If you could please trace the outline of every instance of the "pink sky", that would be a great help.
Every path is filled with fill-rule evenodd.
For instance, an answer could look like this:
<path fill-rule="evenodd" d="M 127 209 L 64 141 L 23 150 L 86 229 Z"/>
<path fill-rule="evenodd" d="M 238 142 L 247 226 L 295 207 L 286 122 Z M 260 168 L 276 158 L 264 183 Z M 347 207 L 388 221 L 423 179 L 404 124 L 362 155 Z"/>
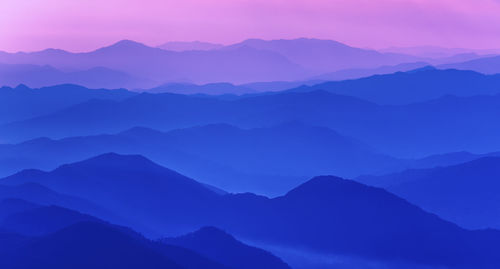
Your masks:
<path fill-rule="evenodd" d="M 167 41 L 189 41 L 196 40 L 221 43 L 233 43 L 249 38 L 275 39 L 304 37 L 332 39 L 355 46 L 377 48 L 397 46 L 434 45 L 448 47 L 487 48 L 500 48 L 500 0 L 0 0 L 0 50 L 11 51 L 33 51 L 51 47 L 75 51 L 88 51 L 124 39 L 131 39 L 150 45 L 158 45 Z"/>

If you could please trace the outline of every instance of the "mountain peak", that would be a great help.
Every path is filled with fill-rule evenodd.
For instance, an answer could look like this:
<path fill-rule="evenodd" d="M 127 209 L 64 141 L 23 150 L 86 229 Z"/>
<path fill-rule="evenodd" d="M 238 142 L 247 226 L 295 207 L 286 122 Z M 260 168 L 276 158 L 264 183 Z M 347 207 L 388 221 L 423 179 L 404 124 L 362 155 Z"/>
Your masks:
<path fill-rule="evenodd" d="M 15 89 L 16 90 L 30 90 L 30 89 L 27 85 L 23 84 L 19 84 Z"/>
<path fill-rule="evenodd" d="M 91 166 L 95 165 L 116 166 L 123 166 L 127 164 L 134 165 L 135 167 L 142 166 L 159 166 L 154 163 L 148 159 L 141 155 L 126 155 L 118 154 L 113 152 L 109 152 L 72 164 L 64 165 L 60 167 L 71 166 L 78 164 L 82 165 L 82 164 Z"/>
<path fill-rule="evenodd" d="M 121 40 L 111 45 L 97 50 L 98 51 L 106 51 L 111 50 L 126 51 L 135 50 L 154 49 L 149 47 L 144 44 L 135 41 L 129 40 Z"/>
<path fill-rule="evenodd" d="M 352 194 L 355 195 L 359 194 L 360 195 L 365 192 L 367 188 L 373 188 L 357 182 L 349 180 L 334 176 L 317 176 L 295 188 L 287 193 L 286 196 L 291 197 L 319 197 L 324 195 L 331 196 L 344 196 Z"/>
<path fill-rule="evenodd" d="M 233 236 L 222 230 L 213 226 L 204 226 L 198 230 L 186 235 L 188 237 L 197 237 L 206 239 L 213 238 L 217 238 L 218 241 L 223 240 L 227 240 L 236 241 L 236 240 Z"/>

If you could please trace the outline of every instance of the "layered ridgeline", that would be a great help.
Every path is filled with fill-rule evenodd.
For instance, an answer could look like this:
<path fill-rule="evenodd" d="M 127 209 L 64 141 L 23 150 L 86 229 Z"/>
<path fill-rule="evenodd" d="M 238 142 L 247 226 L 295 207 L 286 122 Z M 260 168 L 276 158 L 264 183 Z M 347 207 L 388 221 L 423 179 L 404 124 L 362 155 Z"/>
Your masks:
<path fill-rule="evenodd" d="M 36 139 L 18 144 L 0 145 L 0 176 L 6 176 L 28 168 L 51 170 L 62 164 L 73 162 L 108 152 L 114 152 L 124 154 L 140 154 L 160 164 L 205 183 L 211 184 L 232 192 L 248 191 L 273 196 L 280 195 L 317 174 L 332 174 L 348 178 L 369 174 L 383 174 L 400 171 L 410 168 L 428 168 L 457 164 L 488 156 L 500 156 L 499 152 L 482 155 L 461 152 L 431 156 L 420 159 L 397 159 L 381 154 L 363 143 L 337 133 L 329 128 L 310 126 L 295 121 L 265 128 L 243 129 L 224 124 L 209 125 L 164 132 L 138 127 L 116 134 L 74 137 L 55 140 L 44 138 Z"/>
<path fill-rule="evenodd" d="M 239 256 L 239 263 L 232 263 L 230 267 L 224 264 L 231 258 L 229 253 L 222 253 L 218 256 L 201 254 L 194 248 L 176 246 L 172 244 L 150 241 L 139 234 L 127 228 L 112 225 L 101 220 L 72 210 L 55 206 L 43 206 L 16 199 L 0 201 L 0 238 L 2 242 L 0 249 L 0 265 L 4 268 L 105 268 L 113 267 L 126 268 L 137 268 L 222 269 L 246 269 L 245 264 L 257 264 L 263 268 L 290 268 L 286 264 L 272 254 L 256 248 L 244 245 L 236 240 L 230 241 L 218 234 L 213 235 L 210 243 L 222 249 L 232 248 L 232 255 Z M 260 255 L 247 256 L 249 248 Z M 232 246 L 239 245 L 239 249 Z"/>
<path fill-rule="evenodd" d="M 422 157 L 427 155 L 461 151 L 479 152 L 480 153 L 496 151 L 500 148 L 500 128 L 493 123 L 500 115 L 500 95 L 481 95 L 458 97 L 449 95 L 425 102 L 393 106 L 379 105 L 353 97 L 336 94 L 324 91 L 312 91 L 308 92 L 291 92 L 245 97 L 232 100 L 170 94 L 138 94 L 120 101 L 93 99 L 46 115 L 2 125 L 0 127 L 0 142 L 19 142 L 34 138 L 43 137 L 57 138 L 108 133 L 115 133 L 138 126 L 148 127 L 162 131 L 215 123 L 225 123 L 244 128 L 251 128 L 275 125 L 291 121 L 299 121 L 308 125 L 328 127 L 342 134 L 359 140 L 387 154 L 400 157 Z"/>
<path fill-rule="evenodd" d="M 8 87 L 4 87 L 0 88 L 0 123 L 4 124 L 10 122 L 32 118 L 53 113 L 60 110 L 92 99 L 109 100 L 119 101 L 137 94 L 123 89 L 118 90 L 90 89 L 76 85 L 64 84 L 66 85 L 60 85 L 35 89 L 29 88 L 24 85 L 20 85 L 14 88 Z"/>
<path fill-rule="evenodd" d="M 462 226 L 475 229 L 482 228 L 500 228 L 500 199 L 498 195 L 500 188 L 500 157 L 485 157 L 456 165 L 426 169 L 416 169 L 383 176 L 367 176 L 356 179 L 366 184 L 382 187 L 430 212 L 437 214 Z"/>
<path fill-rule="evenodd" d="M 106 154 L 82 162 L 66 165 L 50 172 L 25 171 L 1 180 L 2 184 L 14 185 L 29 182 L 37 182 L 59 192 L 85 198 L 120 215 L 132 215 L 146 226 L 163 234 L 178 234 L 191 231 L 203 226 L 219 227 L 234 235 L 265 245 L 275 245 L 327 255 L 340 255 L 381 262 L 400 262 L 411 264 L 442 266 L 454 268 L 497 268 L 500 263 L 495 251 L 500 243 L 500 233 L 494 230 L 468 231 L 424 211 L 387 191 L 335 177 L 316 177 L 290 191 L 285 195 L 272 199 L 251 194 L 217 194 L 204 185 L 153 163 L 139 156 L 124 156 L 113 154 Z"/>
<path fill-rule="evenodd" d="M 8 64 L 0 63 L 0 81 L 2 86 L 9 86 L 13 87 L 22 84 L 37 88 L 63 84 L 76 84 L 87 87 L 94 88 L 128 88 L 132 89 L 156 86 L 156 83 L 151 80 L 135 77 L 124 72 L 114 70 L 102 67 L 97 67 L 76 71 L 63 71 L 47 65 L 19 64 Z"/>
<path fill-rule="evenodd" d="M 161 132 L 146 128 L 134 128 L 117 134 L 76 137 L 54 140 L 44 138 L 13 145 L 0 145 L 0 175 L 6 176 L 26 168 L 36 168 L 46 170 L 54 169 L 61 164 L 72 162 L 108 152 L 114 152 L 126 154 L 140 154 L 182 173 L 230 191 L 248 191 L 272 195 L 282 194 L 305 180 L 317 174 L 334 174 L 346 177 L 352 177 L 364 174 L 378 174 L 389 171 L 396 171 L 410 166 L 413 162 L 409 160 L 399 160 L 379 153 L 375 150 L 359 141 L 342 135 L 326 127 L 309 126 L 298 122 L 291 122 L 263 128 L 242 129 L 226 124 L 216 124 L 177 130 L 166 132 Z"/>

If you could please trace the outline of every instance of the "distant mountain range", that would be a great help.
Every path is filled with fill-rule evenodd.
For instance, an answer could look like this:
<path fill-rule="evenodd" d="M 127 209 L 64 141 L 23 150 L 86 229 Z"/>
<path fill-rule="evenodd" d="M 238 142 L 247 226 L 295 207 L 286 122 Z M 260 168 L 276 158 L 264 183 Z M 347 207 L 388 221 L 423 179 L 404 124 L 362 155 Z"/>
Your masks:
<path fill-rule="evenodd" d="M 52 86 L 60 84 L 76 84 L 90 88 L 128 88 L 132 89 L 148 87 L 154 87 L 156 83 L 149 80 L 136 77 L 123 72 L 101 67 L 93 67 L 87 70 L 71 71 L 62 71 L 47 65 L 17 64 L 0 64 L 0 84 L 3 86 L 17 87 L 21 83 L 33 88 Z"/>
<path fill-rule="evenodd" d="M 434 58 L 441 58 L 450 57 L 455 55 L 466 54 L 470 54 L 472 53 L 482 55 L 500 54 L 500 50 L 490 49 L 476 49 L 454 48 L 446 48 L 434 46 L 416 46 L 412 47 L 394 47 L 377 50 L 386 53 L 395 53 L 406 54 L 415 56 L 419 57 Z"/>
<path fill-rule="evenodd" d="M 159 84 L 170 81 L 189 81 L 197 83 L 229 82 L 234 83 L 242 83 L 258 81 L 294 80 L 308 77 L 310 73 L 298 64 L 292 62 L 284 56 L 278 53 L 246 47 L 223 50 L 197 51 L 187 51 L 177 52 L 154 48 L 132 41 L 124 40 L 110 46 L 86 53 L 73 53 L 57 50 L 48 50 L 32 53 L 0 54 L 0 62 L 12 64 L 22 64 L 49 65 L 61 70 L 85 70 L 96 67 L 103 67 L 122 72 L 138 77 L 153 81 Z"/>
<path fill-rule="evenodd" d="M 471 70 L 482 73 L 487 74 L 496 74 L 500 73 L 500 56 L 492 56 L 488 57 L 484 57 L 479 59 L 474 59 L 467 61 L 459 63 L 444 64 L 438 67 L 442 68 L 451 68 L 467 70 Z"/>
<path fill-rule="evenodd" d="M 260 50 L 270 51 L 281 54 L 286 57 L 291 61 L 304 67 L 308 70 L 313 70 L 320 73 L 338 71 L 338 70 L 356 68 L 373 68 L 385 65 L 393 65 L 410 62 L 414 62 L 422 59 L 412 56 L 402 54 L 386 53 L 382 53 L 372 50 L 351 47 L 336 41 L 304 38 L 288 40 L 283 39 L 279 40 L 272 40 L 250 39 L 244 41 L 224 48 L 226 50 L 231 49 L 248 47 Z"/>
<path fill-rule="evenodd" d="M 398 72 L 393 74 L 379 75 L 353 80 L 327 82 L 310 86 L 303 86 L 297 89 L 293 89 L 290 91 L 297 91 L 326 90 L 335 93 L 359 98 L 380 104 L 388 104 L 395 105 L 408 104 L 432 100 L 446 95 L 463 96 L 486 95 L 492 95 L 500 93 L 500 75 L 485 75 L 471 71 L 456 70 L 452 69 L 446 70 L 440 70 L 430 67 L 423 68 L 407 72 Z"/>
<path fill-rule="evenodd" d="M 123 40 L 109 46 L 85 53 L 73 53 L 61 50 L 53 49 L 27 53 L 12 53 L 0 52 L 0 85 L 14 87 L 21 83 L 33 87 L 42 87 L 65 83 L 77 84 L 92 88 L 114 88 L 147 89 L 170 83 L 177 86 L 172 92 L 180 92 L 187 88 L 175 83 L 202 85 L 219 83 L 244 84 L 259 82 L 301 81 L 320 80 L 339 80 L 359 78 L 372 75 L 406 71 L 428 65 L 435 65 L 442 69 L 451 68 L 471 70 L 489 74 L 500 72 L 494 63 L 496 58 L 491 55 L 482 55 L 462 53 L 455 54 L 450 53 L 440 58 L 416 56 L 402 53 L 386 52 L 356 48 L 331 40 L 299 38 L 287 40 L 270 40 L 252 39 L 226 46 L 200 42 L 170 42 L 155 48 L 129 40 Z M 223 84 L 219 84 L 220 89 L 215 90 L 211 88 L 204 92 L 199 92 L 200 88 L 189 89 L 186 93 L 191 93 L 196 89 L 197 93 L 228 93 Z M 277 90 L 271 88 L 267 91 Z M 238 91 L 230 93 L 242 93 Z"/>
<path fill-rule="evenodd" d="M 464 227 L 475 229 L 494 228 L 500 228 L 500 199 L 497 194 L 500 190 L 500 157 L 486 157 L 456 165 L 426 169 L 409 170 L 399 173 L 382 176 L 364 176 L 357 179 L 364 183 L 385 188 L 430 212 L 437 214 Z"/>
<path fill-rule="evenodd" d="M 383 53 L 372 50 L 355 48 L 335 41 L 302 38 L 289 40 L 270 40 L 250 39 L 236 44 L 225 46 L 199 42 L 173 42 L 154 48 L 129 40 L 124 40 L 107 47 L 84 53 L 75 53 L 54 49 L 28 53 L 0 53 L 0 84 L 14 86 L 21 83 L 34 87 L 50 86 L 62 83 L 70 83 L 99 88 L 114 88 L 123 87 L 131 89 L 141 88 L 145 89 L 167 83 L 185 83 L 202 84 L 223 82 L 237 84 L 260 82 L 308 80 L 312 77 L 318 76 L 329 79 L 344 79 L 395 71 L 403 71 L 408 70 L 405 64 L 424 62 L 432 64 L 441 64 L 462 62 L 478 58 L 461 56 L 447 59 L 437 62 L 432 59 L 394 53 Z M 388 69 L 382 66 L 393 66 Z M 333 75 L 321 75 L 329 73 Z"/>
<path fill-rule="evenodd" d="M 317 177 L 295 188 L 283 196 L 272 199 L 251 194 L 235 194 L 220 195 L 210 191 L 200 184 L 138 156 L 122 156 L 114 154 L 108 154 L 77 163 L 66 165 L 51 172 L 26 171 L 1 180 L 2 184 L 19 184 L 25 182 L 38 182 L 58 191 L 90 199 L 94 202 L 120 213 L 134 216 L 148 226 L 164 233 L 179 233 L 183 230 L 192 230 L 196 226 L 212 226 L 219 227 L 240 238 L 246 238 L 266 244 L 280 245 L 322 253 L 339 254 L 377 261 L 392 261 L 397 260 L 411 264 L 442 266 L 456 268 L 497 268 L 500 264 L 496 250 L 500 242 L 500 232 L 492 230 L 476 231 L 464 230 L 453 224 L 442 220 L 381 189 L 366 186 L 355 182 L 334 177 Z M 64 246 L 66 258 L 75 250 L 73 246 L 84 249 L 83 253 L 93 253 L 92 257 L 113 257 L 116 245 L 109 245 L 113 238 L 120 238 L 120 247 L 129 247 L 130 242 L 106 226 L 94 224 L 90 226 L 79 224 L 43 239 L 36 249 L 24 249 L 22 253 L 42 253 L 46 249 L 59 249 Z M 42 263 L 52 255 L 40 255 Z M 94 251 L 87 248 L 96 244 L 100 247 Z M 142 250 L 129 258 L 141 257 Z M 88 244 L 77 244 L 85 239 Z M 33 261 L 23 256 L 22 260 Z"/>

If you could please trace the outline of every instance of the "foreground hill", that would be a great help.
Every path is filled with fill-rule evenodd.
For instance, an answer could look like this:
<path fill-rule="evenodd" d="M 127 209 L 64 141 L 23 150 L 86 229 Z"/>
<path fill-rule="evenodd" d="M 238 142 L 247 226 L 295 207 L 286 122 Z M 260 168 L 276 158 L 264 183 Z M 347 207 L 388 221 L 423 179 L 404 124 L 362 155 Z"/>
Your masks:
<path fill-rule="evenodd" d="M 28 182 L 37 182 L 58 192 L 88 199 L 122 216 L 134 214 L 134 218 L 144 223 L 155 223 L 157 218 L 166 219 L 172 214 L 176 215 L 183 214 L 187 211 L 197 209 L 201 202 L 205 200 L 217 200 L 220 195 L 207 188 L 206 186 L 173 171 L 155 164 L 141 156 L 136 155 L 124 156 L 110 153 L 69 165 L 64 165 L 48 173 L 47 172 L 28 170 L 20 173 L 18 179 L 23 178 L 23 180 L 7 180 L 1 182 L 18 184 Z M 164 208 L 169 205 L 182 204 L 182 207 Z"/>
<path fill-rule="evenodd" d="M 270 253 L 254 247 L 249 246 L 240 242 L 230 235 L 223 231 L 214 227 L 204 227 L 196 231 L 182 236 L 171 238 L 163 238 L 161 242 L 190 249 L 211 259 L 216 260 L 227 266 L 234 268 L 249 269 L 257 268 L 268 269 L 290 269 L 290 267 L 278 258 L 274 256 Z"/>
<path fill-rule="evenodd" d="M 163 258 L 165 268 L 171 268 L 175 264 L 179 267 L 189 269 L 247 269 L 249 264 L 255 264 L 262 268 L 290 268 L 271 254 L 260 249 L 244 245 L 229 235 L 222 232 L 214 233 L 205 247 L 209 249 L 213 246 L 222 250 L 232 250 L 220 252 L 216 255 L 210 255 L 210 251 L 205 253 L 205 249 L 196 250 L 167 242 L 152 242 L 127 228 L 108 224 L 94 217 L 64 208 L 53 206 L 40 206 L 23 201 L 10 199 L 0 203 L 0 215 L 7 215 L 4 219 L 0 219 L 0 238 L 4 239 L 0 248 L 0 265 L 7 266 L 11 265 L 15 268 L 46 268 L 49 264 L 51 268 L 62 268 L 87 266 L 97 268 L 121 264 L 122 268 L 159 268 L 154 260 L 141 260 L 141 255 L 146 255 L 154 259 Z M 117 255 L 134 250 L 139 252 L 133 257 L 124 257 L 120 260 Z M 230 262 L 228 266 L 226 261 L 233 261 L 234 257 L 238 257 L 237 262 Z M 143 266 L 137 265 L 141 261 Z"/>
<path fill-rule="evenodd" d="M 241 238 L 247 238 L 263 244 L 281 245 L 298 249 L 308 249 L 315 252 L 348 255 L 370 260 L 383 261 L 399 260 L 415 264 L 440 265 L 456 268 L 497 268 L 500 264 L 496 250 L 500 244 L 500 233 L 496 231 L 468 231 L 428 213 L 398 197 L 381 189 L 366 186 L 355 182 L 334 177 L 317 177 L 297 187 L 283 196 L 272 199 L 251 194 L 235 194 L 221 195 L 211 192 L 199 183 L 153 164 L 141 157 L 109 154 L 85 161 L 67 165 L 48 173 L 38 173 L 36 177 L 23 172 L 1 180 L 5 184 L 16 184 L 24 182 L 39 182 L 59 191 L 89 199 L 94 202 L 120 212 L 132 214 L 146 225 L 165 234 L 176 234 L 190 231 L 202 226 L 217 226 Z"/>
<path fill-rule="evenodd" d="M 357 179 L 364 183 L 385 188 L 430 212 L 437 214 L 464 227 L 476 229 L 481 228 L 500 228 L 500 198 L 497 194 L 500 190 L 500 157 L 486 157 L 456 165 L 427 169 L 408 170 L 403 172 L 378 177 L 366 176 Z"/>
<path fill-rule="evenodd" d="M 28 242 L 19 247 L 0 253 L 2 268 L 83 268 L 169 268 L 176 269 L 187 268 L 180 265 L 158 251 L 141 239 L 132 236 L 125 232 L 111 226 L 94 222 L 81 222 L 56 232 Z M 195 254 L 189 258 L 196 258 Z"/>

